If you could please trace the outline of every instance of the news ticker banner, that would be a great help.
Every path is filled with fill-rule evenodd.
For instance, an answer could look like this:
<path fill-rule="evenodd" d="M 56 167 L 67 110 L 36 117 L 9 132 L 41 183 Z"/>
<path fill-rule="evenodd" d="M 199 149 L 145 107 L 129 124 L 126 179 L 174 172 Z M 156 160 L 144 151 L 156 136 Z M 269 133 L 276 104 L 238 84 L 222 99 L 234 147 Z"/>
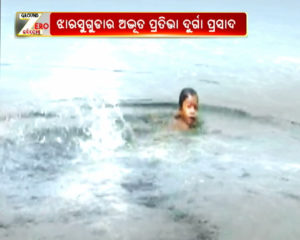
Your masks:
<path fill-rule="evenodd" d="M 210 12 L 212 13 L 204 12 L 16 12 L 16 37 L 57 37 L 61 36 L 68 37 L 161 37 L 247 37 L 247 14 L 244 12 Z"/>

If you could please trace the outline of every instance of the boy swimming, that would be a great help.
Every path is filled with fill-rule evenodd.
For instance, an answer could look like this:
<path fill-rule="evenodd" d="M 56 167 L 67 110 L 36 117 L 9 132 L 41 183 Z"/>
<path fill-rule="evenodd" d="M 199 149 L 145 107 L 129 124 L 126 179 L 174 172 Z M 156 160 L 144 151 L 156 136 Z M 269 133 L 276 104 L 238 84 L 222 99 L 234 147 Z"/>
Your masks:
<path fill-rule="evenodd" d="M 174 118 L 174 121 L 172 125 L 172 128 L 176 130 L 187 130 L 196 127 L 197 123 L 198 103 L 198 96 L 195 90 L 191 88 L 183 88 L 181 92 L 179 98 L 179 108 Z"/>

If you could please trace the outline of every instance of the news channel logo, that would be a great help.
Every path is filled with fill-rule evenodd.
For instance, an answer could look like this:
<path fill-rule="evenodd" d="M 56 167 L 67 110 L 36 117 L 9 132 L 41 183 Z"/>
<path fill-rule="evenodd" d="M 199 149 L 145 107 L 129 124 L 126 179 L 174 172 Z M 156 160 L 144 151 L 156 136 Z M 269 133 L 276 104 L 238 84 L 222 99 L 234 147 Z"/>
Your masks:
<path fill-rule="evenodd" d="M 50 13 L 40 12 L 17 12 L 16 15 L 15 31 L 17 37 L 23 37 L 50 36 Z"/>

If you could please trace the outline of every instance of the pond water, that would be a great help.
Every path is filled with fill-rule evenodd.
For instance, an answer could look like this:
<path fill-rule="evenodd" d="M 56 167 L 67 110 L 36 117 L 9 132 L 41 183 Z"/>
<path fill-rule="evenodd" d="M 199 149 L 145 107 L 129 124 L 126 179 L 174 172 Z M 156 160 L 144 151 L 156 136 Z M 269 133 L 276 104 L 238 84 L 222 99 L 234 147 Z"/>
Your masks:
<path fill-rule="evenodd" d="M 0 116 L 1 143 L 0 152 L 1 161 L 0 206 L 0 238 L 4 240 L 25 239 L 151 239 L 177 240 L 250 239 L 278 239 L 294 240 L 300 236 L 300 231 L 297 224 L 300 216 L 300 158 L 300 125 L 296 122 L 283 120 L 268 116 L 258 116 L 236 109 L 202 104 L 200 111 L 202 123 L 201 128 L 186 132 L 172 132 L 167 128 L 178 105 L 171 102 L 156 102 L 148 100 L 126 101 L 111 105 L 98 98 L 78 98 L 68 100 L 50 101 L 41 105 L 32 105 L 25 110 Z"/>

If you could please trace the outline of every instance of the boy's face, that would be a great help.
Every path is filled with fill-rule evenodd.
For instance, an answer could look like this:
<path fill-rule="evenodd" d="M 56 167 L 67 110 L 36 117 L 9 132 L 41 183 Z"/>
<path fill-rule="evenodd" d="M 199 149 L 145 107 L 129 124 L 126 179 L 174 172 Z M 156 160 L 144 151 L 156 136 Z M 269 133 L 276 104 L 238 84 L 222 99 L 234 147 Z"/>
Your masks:
<path fill-rule="evenodd" d="M 196 125 L 195 124 L 197 120 L 198 106 L 198 97 L 195 95 L 189 95 L 184 101 L 182 105 L 181 114 L 184 121 L 190 126 Z"/>

